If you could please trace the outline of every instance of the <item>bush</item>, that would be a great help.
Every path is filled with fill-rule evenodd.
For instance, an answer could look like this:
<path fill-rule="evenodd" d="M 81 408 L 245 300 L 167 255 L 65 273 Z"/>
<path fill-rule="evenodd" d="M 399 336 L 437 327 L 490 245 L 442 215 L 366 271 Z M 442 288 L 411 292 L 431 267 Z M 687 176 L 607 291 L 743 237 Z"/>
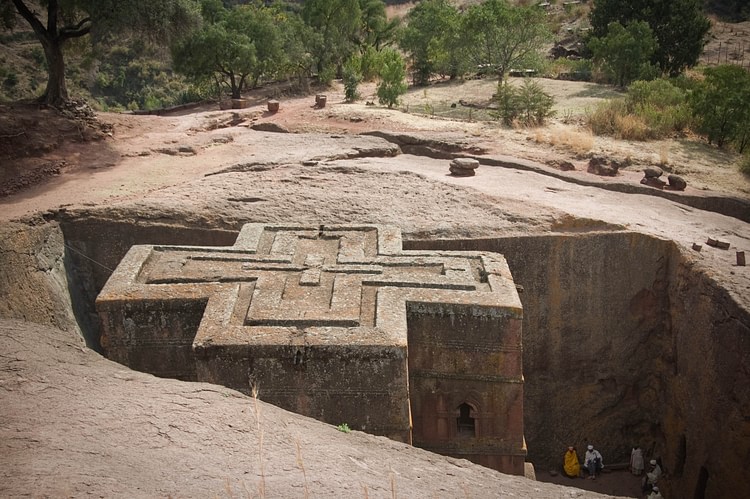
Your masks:
<path fill-rule="evenodd" d="M 15 87 L 19 82 L 19 78 L 17 74 L 13 71 L 9 71 L 11 72 L 8 72 L 4 79 L 3 84 L 5 87 L 9 89 Z"/>
<path fill-rule="evenodd" d="M 552 110 L 554 103 L 554 99 L 544 91 L 539 83 L 531 80 L 526 80 L 517 91 L 517 100 L 519 108 L 521 121 L 527 126 L 542 125 L 546 119 L 554 114 Z"/>
<path fill-rule="evenodd" d="M 497 104 L 496 118 L 502 120 L 505 125 L 510 126 L 514 123 L 518 115 L 518 106 L 517 108 L 515 89 L 505 80 L 498 83 L 497 93 L 493 95 L 493 99 Z"/>
<path fill-rule="evenodd" d="M 326 66 L 319 72 L 318 77 L 318 83 L 324 86 L 328 86 L 332 83 L 336 76 L 336 68 L 333 66 Z"/>
<path fill-rule="evenodd" d="M 393 49 L 386 49 L 382 51 L 382 64 L 380 72 L 380 76 L 381 80 L 377 87 L 377 93 L 380 104 L 384 104 L 391 108 L 398 103 L 400 96 L 404 94 L 408 87 L 404 81 L 406 76 L 406 69 L 404 61 L 400 54 Z"/>
<path fill-rule="evenodd" d="M 660 79 L 651 81 L 636 81 L 629 87 L 626 99 L 629 110 L 643 119 L 655 138 L 661 138 L 675 132 L 681 132 L 690 127 L 692 121 L 690 108 L 688 104 L 686 91 L 674 85 L 669 80 Z"/>
<path fill-rule="evenodd" d="M 369 82 L 375 80 L 379 72 L 381 64 L 380 57 L 380 53 L 375 50 L 372 46 L 368 46 L 361 55 L 360 62 L 360 70 L 362 79 Z"/>
<path fill-rule="evenodd" d="M 713 68 L 706 68 L 704 82 L 698 86 L 691 96 L 691 106 L 698 123 L 698 129 L 708 137 L 709 143 L 716 142 L 719 148 L 730 142 L 741 154 L 750 142 L 750 89 L 750 74 L 741 67 L 730 65 L 724 65 Z"/>
<path fill-rule="evenodd" d="M 343 79 L 345 94 L 345 98 L 347 102 L 352 102 L 359 98 L 358 87 L 363 78 L 361 71 L 361 59 L 357 57 L 350 57 L 344 65 L 343 70 Z"/>
<path fill-rule="evenodd" d="M 607 135 L 627 140 L 646 140 L 662 138 L 687 129 L 691 126 L 692 119 L 686 91 L 667 80 L 660 79 L 652 81 L 637 81 L 630 86 L 627 95 L 621 99 L 610 100 L 597 107 L 588 117 L 588 124 L 596 135 Z"/>
<path fill-rule="evenodd" d="M 553 98 L 542 90 L 542 86 L 532 80 L 526 80 L 519 88 L 515 88 L 505 81 L 499 83 L 497 92 L 492 98 L 497 104 L 496 117 L 509 127 L 518 121 L 527 126 L 542 125 L 547 118 L 553 114 L 552 108 L 554 104 Z"/>

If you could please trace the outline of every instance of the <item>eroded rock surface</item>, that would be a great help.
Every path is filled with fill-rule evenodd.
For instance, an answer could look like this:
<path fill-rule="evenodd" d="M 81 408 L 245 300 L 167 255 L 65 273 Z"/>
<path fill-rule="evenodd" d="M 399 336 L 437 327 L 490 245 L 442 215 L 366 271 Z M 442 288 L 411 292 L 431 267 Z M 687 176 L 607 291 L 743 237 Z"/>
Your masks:
<path fill-rule="evenodd" d="M 606 496 L 505 475 L 463 460 L 446 458 L 391 440 L 359 432 L 343 433 L 334 427 L 276 408 L 261 401 L 220 386 L 163 379 L 131 371 L 88 350 L 75 335 L 27 322 L 0 320 L 0 421 L 0 467 L 4 472 L 0 491 L 4 496 L 199 497 L 300 497 L 308 494 L 312 497 L 480 497 L 593 498 Z"/>

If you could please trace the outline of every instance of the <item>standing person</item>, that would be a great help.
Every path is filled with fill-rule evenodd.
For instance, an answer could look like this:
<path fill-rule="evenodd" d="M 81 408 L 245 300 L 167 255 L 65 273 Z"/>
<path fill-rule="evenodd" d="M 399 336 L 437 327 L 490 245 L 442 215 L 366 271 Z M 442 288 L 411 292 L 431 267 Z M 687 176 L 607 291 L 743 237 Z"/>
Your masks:
<path fill-rule="evenodd" d="M 565 475 L 571 478 L 577 478 L 580 473 L 580 464 L 578 456 L 576 451 L 573 446 L 569 446 L 564 456 L 564 471 Z"/>
<path fill-rule="evenodd" d="M 583 468 L 589 473 L 589 479 L 595 479 L 597 473 L 601 471 L 603 467 L 603 460 L 601 455 L 599 451 L 595 450 L 593 445 L 589 444 L 585 455 L 584 464 Z"/>
<path fill-rule="evenodd" d="M 644 462 L 642 450 L 637 444 L 631 451 L 630 466 L 631 473 L 634 475 L 639 476 L 643 473 L 644 466 Z"/>

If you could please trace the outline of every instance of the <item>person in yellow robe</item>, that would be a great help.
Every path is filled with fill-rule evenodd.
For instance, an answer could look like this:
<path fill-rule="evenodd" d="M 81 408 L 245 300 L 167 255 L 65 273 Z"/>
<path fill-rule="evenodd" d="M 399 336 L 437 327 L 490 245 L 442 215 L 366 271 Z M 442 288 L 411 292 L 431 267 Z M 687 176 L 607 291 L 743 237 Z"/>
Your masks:
<path fill-rule="evenodd" d="M 570 446 L 567 450 L 564 457 L 564 472 L 567 476 L 571 478 L 575 478 L 579 477 L 580 471 L 580 464 L 578 456 L 576 451 L 574 447 Z"/>

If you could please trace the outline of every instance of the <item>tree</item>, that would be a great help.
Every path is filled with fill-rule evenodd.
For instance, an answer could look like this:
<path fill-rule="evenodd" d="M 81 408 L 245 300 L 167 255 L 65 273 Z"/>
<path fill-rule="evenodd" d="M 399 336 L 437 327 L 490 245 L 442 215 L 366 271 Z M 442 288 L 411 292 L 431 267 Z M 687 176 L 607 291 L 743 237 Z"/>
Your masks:
<path fill-rule="evenodd" d="M 403 29 L 399 41 L 400 47 L 410 55 L 414 72 L 414 85 L 427 85 L 432 75 L 443 70 L 452 76 L 458 74 L 458 66 L 454 66 L 455 70 L 450 69 L 451 61 L 460 59 L 451 56 L 459 51 L 461 46 L 457 41 L 458 36 L 459 16 L 458 10 L 447 0 L 424 0 L 416 5 L 409 13 L 407 17 L 407 26 Z"/>
<path fill-rule="evenodd" d="M 483 3 L 470 7 L 466 15 L 463 33 L 470 47 L 469 56 L 476 65 L 488 65 L 495 69 L 500 79 L 504 78 L 505 74 L 514 65 L 527 64 L 540 57 L 540 50 L 551 37 L 551 33 L 547 25 L 544 11 L 536 6 L 512 6 L 505 0 L 487 0 Z"/>
<path fill-rule="evenodd" d="M 205 26 L 188 38 L 184 39 L 173 47 L 172 54 L 175 71 L 200 81 L 215 76 L 218 85 L 229 85 L 232 98 L 239 99 L 245 87 L 249 76 L 256 64 L 256 53 L 254 43 L 248 36 L 229 31 L 224 23 Z"/>
<path fill-rule="evenodd" d="M 732 142 L 741 154 L 750 142 L 750 89 L 750 73 L 740 67 L 732 65 L 724 65 L 705 69 L 705 81 L 695 89 L 691 97 L 691 105 L 694 116 L 698 119 L 698 130 L 707 135 L 709 143 L 716 142 L 719 147 L 723 147 L 727 142 Z"/>
<path fill-rule="evenodd" d="M 292 12 L 288 12 L 283 21 L 279 25 L 282 36 L 283 57 L 281 70 L 282 74 L 297 76 L 300 88 L 306 92 L 310 90 L 308 80 L 315 62 L 315 58 L 309 47 L 322 46 L 322 36 L 305 23 L 300 16 Z"/>
<path fill-rule="evenodd" d="M 645 21 L 633 21 L 625 28 L 618 22 L 613 22 L 609 24 L 606 36 L 600 38 L 595 36 L 590 39 L 588 45 L 593 55 L 594 62 L 602 64 L 613 77 L 617 85 L 624 87 L 636 79 L 644 77 L 656 45 L 649 26 Z"/>
<path fill-rule="evenodd" d="M 382 63 L 380 73 L 381 80 L 377 87 L 377 92 L 379 103 L 384 104 L 391 108 L 398 103 L 399 97 L 405 93 L 408 87 L 404 81 L 406 76 L 406 70 L 404 61 L 400 54 L 393 49 L 388 48 L 381 51 Z"/>
<path fill-rule="evenodd" d="M 45 91 L 38 101 L 54 106 L 62 105 L 69 99 L 65 77 L 65 64 L 64 49 L 69 40 L 92 34 L 97 41 L 104 40 L 122 31 L 139 31 L 154 39 L 168 39 L 178 30 L 183 30 L 198 20 L 198 5 L 191 0 L 167 0 L 156 2 L 149 0 L 45 0 L 33 3 L 26 0 L 0 0 L 0 9 L 3 13 L 5 24 L 13 26 L 14 17 L 6 16 L 12 5 L 20 16 L 30 25 L 43 48 L 48 68 L 48 79 Z M 41 4 L 43 8 L 43 13 L 37 12 L 34 7 Z"/>
<path fill-rule="evenodd" d="M 357 39 L 357 34 L 361 21 L 361 14 L 359 0 L 306 0 L 303 5 L 302 16 L 306 24 L 314 29 L 320 34 L 319 43 L 312 47 L 318 72 L 322 72 L 326 68 L 331 66 L 338 67 L 353 53 Z"/>
<path fill-rule="evenodd" d="M 616 0 L 594 0 L 590 18 L 594 36 L 601 38 L 606 36 L 609 24 L 616 21 L 625 26 L 634 21 L 646 21 L 649 25 L 657 44 L 652 59 L 664 72 L 674 76 L 678 75 L 687 67 L 691 67 L 696 64 L 701 53 L 710 27 L 710 22 L 702 12 L 702 0 L 632 0 L 628 1 Z"/>
<path fill-rule="evenodd" d="M 232 98 L 240 98 L 244 89 L 248 86 L 256 87 L 261 78 L 270 78 L 278 72 L 284 63 L 283 43 L 284 39 L 279 26 L 286 14 L 258 3 L 236 6 L 224 14 L 214 17 L 221 20 L 214 24 L 207 24 L 190 35 L 182 38 L 172 46 L 172 54 L 175 70 L 188 76 L 199 80 L 213 77 L 230 88 Z"/>
<path fill-rule="evenodd" d="M 359 43 L 363 51 L 368 45 L 378 51 L 391 43 L 400 24 L 400 18 L 395 18 L 389 21 L 386 16 L 385 3 L 381 0 L 359 0 L 361 16 L 361 22 L 359 38 Z"/>

